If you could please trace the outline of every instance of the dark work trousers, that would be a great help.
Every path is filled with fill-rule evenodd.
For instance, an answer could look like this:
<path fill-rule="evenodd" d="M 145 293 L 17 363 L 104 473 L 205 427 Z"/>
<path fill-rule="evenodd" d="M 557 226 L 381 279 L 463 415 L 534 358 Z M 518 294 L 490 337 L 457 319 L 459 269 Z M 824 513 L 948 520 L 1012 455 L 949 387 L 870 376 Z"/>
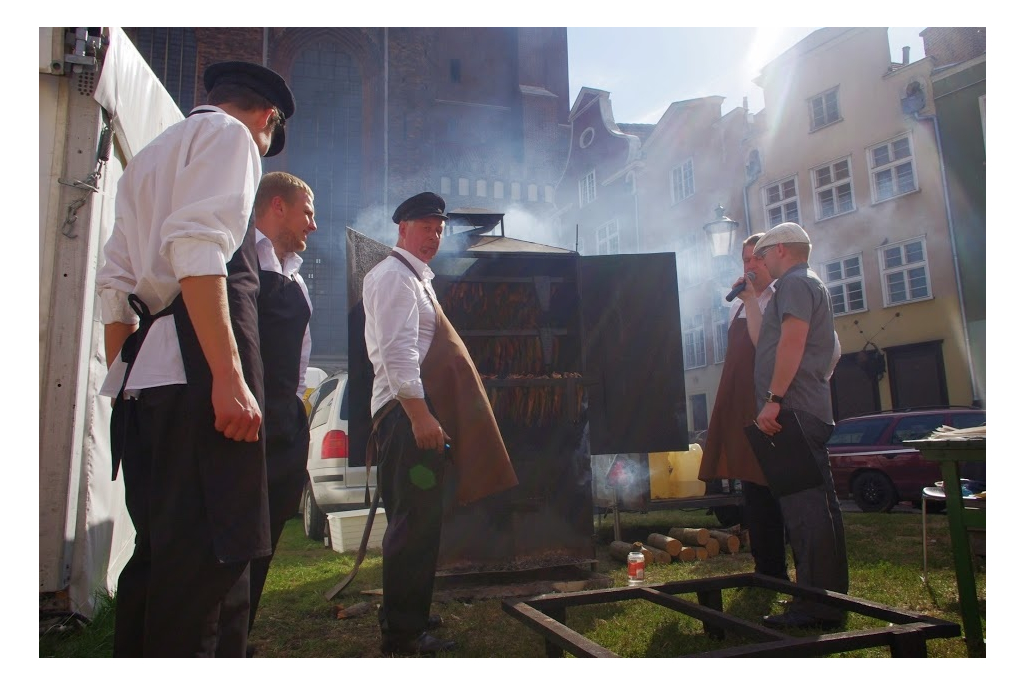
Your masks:
<path fill-rule="evenodd" d="M 834 430 L 833 426 L 804 411 L 795 410 L 825 482 L 821 485 L 779 498 L 796 568 L 796 581 L 798 585 L 844 593 L 848 592 L 849 580 L 847 554 L 842 516 L 831 473 L 826 443 Z M 844 611 L 805 600 L 795 600 L 789 608 L 822 619 L 840 619 L 845 615 Z"/>
<path fill-rule="evenodd" d="M 401 406 L 397 406 L 382 419 L 376 433 L 378 452 L 377 480 L 388 523 L 383 539 L 383 599 L 378 615 L 383 638 L 403 640 L 415 637 L 426 629 L 432 597 L 441 536 L 443 479 L 446 463 L 445 455 L 435 450 L 420 450 L 416 445 L 410 421 Z"/>
<path fill-rule="evenodd" d="M 285 462 L 299 463 L 302 467 L 274 474 L 268 466 L 268 492 L 270 515 L 270 528 L 272 549 L 276 550 L 285 523 L 296 515 L 298 511 L 303 488 L 308 477 L 305 467 L 308 450 L 309 435 L 308 429 L 303 431 L 301 436 L 293 441 L 281 439 L 268 438 L 266 451 L 268 464 L 279 459 Z M 255 620 L 256 612 L 265 583 L 273 555 L 252 559 L 250 582 L 250 606 L 249 627 L 250 631 Z M 283 454 L 290 454 L 300 458 L 281 458 Z"/>
<path fill-rule="evenodd" d="M 129 435 L 121 466 L 125 484 L 126 504 L 136 531 L 135 551 L 119 576 L 115 614 L 114 657 L 142 657 L 245 656 L 248 609 L 248 561 L 222 563 L 217 560 L 199 478 L 200 461 L 217 456 L 194 449 L 183 449 L 178 435 L 190 411 L 185 385 L 173 385 L 142 390 L 139 399 L 120 403 Z"/>
<path fill-rule="evenodd" d="M 749 481 L 742 481 L 742 492 L 744 504 L 744 518 L 749 533 L 751 550 L 755 563 L 755 572 L 788 581 L 785 539 L 785 529 L 781 507 L 768 487 Z"/>

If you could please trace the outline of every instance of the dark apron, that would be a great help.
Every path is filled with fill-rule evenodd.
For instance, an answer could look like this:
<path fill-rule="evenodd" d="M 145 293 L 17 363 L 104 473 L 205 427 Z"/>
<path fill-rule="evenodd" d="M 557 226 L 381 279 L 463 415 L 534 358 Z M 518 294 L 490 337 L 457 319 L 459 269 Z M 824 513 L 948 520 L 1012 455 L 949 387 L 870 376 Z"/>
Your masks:
<path fill-rule="evenodd" d="M 441 425 L 450 438 L 450 452 L 457 478 L 457 501 L 461 506 L 508 489 L 519 484 L 502 439 L 480 376 L 461 338 L 449 321 L 428 287 L 427 292 L 437 314 L 435 335 L 421 364 L 421 377 L 426 395 Z M 419 279 L 419 275 L 401 254 L 392 251 L 390 255 L 402 261 Z"/>
<path fill-rule="evenodd" d="M 264 425 L 268 442 L 267 461 L 267 476 L 270 481 L 294 471 L 305 471 L 309 436 L 304 403 L 296 394 L 299 383 L 299 367 L 304 336 L 311 314 L 307 301 L 298 282 L 272 271 L 260 269 L 260 293 L 258 302 L 261 349 L 263 360 L 266 409 Z"/>
<path fill-rule="evenodd" d="M 188 395 L 195 409 L 189 426 L 183 426 L 182 439 L 192 449 L 209 456 L 201 461 L 201 478 L 216 555 L 221 562 L 238 561 L 266 555 L 271 553 L 265 460 L 264 456 L 266 432 L 261 425 L 258 442 L 235 441 L 227 438 L 214 428 L 215 419 L 211 401 L 212 375 L 180 294 L 172 305 L 188 384 Z M 227 291 L 230 317 L 245 380 L 265 417 L 264 385 L 258 321 L 259 269 L 254 230 L 251 223 L 241 244 L 227 265 Z"/>
<path fill-rule="evenodd" d="M 128 303 L 139 318 L 138 328 L 125 339 L 120 352 L 120 356 L 126 367 L 121 387 L 114 399 L 111 418 L 111 437 L 112 481 L 116 479 L 119 467 L 124 455 L 125 447 L 131 439 L 129 434 L 137 428 L 131 417 L 136 408 L 134 401 L 125 400 L 125 390 L 134 364 L 151 327 L 156 320 L 172 313 L 172 304 L 155 314 L 151 314 L 147 305 L 136 294 L 132 293 L 128 295 Z"/>
<path fill-rule="evenodd" d="M 737 312 L 728 330 L 727 353 L 712 414 L 698 477 L 704 481 L 719 479 L 737 479 L 767 486 L 767 481 L 743 431 L 743 427 L 752 423 L 757 414 L 753 377 L 755 348 L 748 332 L 746 319 L 740 318 Z"/>

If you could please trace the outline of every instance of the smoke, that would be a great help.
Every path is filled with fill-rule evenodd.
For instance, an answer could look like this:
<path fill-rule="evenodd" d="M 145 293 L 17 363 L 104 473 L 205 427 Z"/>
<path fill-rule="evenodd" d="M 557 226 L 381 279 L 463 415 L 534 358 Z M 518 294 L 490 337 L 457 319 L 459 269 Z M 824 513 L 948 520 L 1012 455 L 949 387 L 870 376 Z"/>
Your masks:
<path fill-rule="evenodd" d="M 392 222 L 392 211 L 380 205 L 376 205 L 359 212 L 351 228 L 386 245 L 393 246 L 396 240 L 398 233 L 397 225 Z"/>

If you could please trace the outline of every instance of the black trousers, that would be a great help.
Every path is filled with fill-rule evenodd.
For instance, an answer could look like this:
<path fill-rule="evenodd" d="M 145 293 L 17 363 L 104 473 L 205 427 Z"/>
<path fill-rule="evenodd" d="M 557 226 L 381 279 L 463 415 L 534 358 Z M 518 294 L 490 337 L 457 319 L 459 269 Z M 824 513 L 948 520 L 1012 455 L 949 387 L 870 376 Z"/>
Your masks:
<path fill-rule="evenodd" d="M 843 520 L 831 473 L 826 443 L 835 428 L 807 412 L 795 410 L 823 477 L 822 485 L 779 498 L 794 559 L 797 585 L 847 593 L 849 586 L 848 561 Z M 842 619 L 845 615 L 845 611 L 806 600 L 793 601 L 790 608 L 823 619 Z"/>
<path fill-rule="evenodd" d="M 785 540 L 785 529 L 781 507 L 767 486 L 748 481 L 742 481 L 742 491 L 744 503 L 744 518 L 750 537 L 751 552 L 755 563 L 755 572 L 788 580 Z"/>
<path fill-rule="evenodd" d="M 136 530 L 135 552 L 119 576 L 115 614 L 114 657 L 138 657 L 245 656 L 248 609 L 248 562 L 221 563 L 216 558 L 199 475 L 201 460 L 212 456 L 194 449 L 185 449 L 175 437 L 189 419 L 190 407 L 183 384 L 143 390 L 139 399 L 119 402 L 115 411 L 122 412 L 128 432 L 122 469 L 127 509 Z"/>
<path fill-rule="evenodd" d="M 389 639 L 402 640 L 414 637 L 426 629 L 432 597 L 441 536 L 443 501 L 443 483 L 446 461 L 444 454 L 431 450 L 420 450 L 416 445 L 410 421 L 399 405 L 382 419 L 375 434 L 378 448 L 377 483 L 388 521 L 383 541 L 383 599 L 378 615 L 382 636 Z"/>
<path fill-rule="evenodd" d="M 266 452 L 268 465 L 275 461 L 297 465 L 294 469 L 273 475 L 268 474 L 268 495 L 272 552 L 270 556 L 262 557 L 252 560 L 250 579 L 250 611 L 248 627 L 250 631 L 255 620 L 258 606 L 263 590 L 271 561 L 286 522 L 295 516 L 298 511 L 303 488 L 308 477 L 306 469 L 306 456 L 308 452 L 308 433 L 304 433 L 304 439 L 292 441 L 269 438 L 267 443 Z"/>

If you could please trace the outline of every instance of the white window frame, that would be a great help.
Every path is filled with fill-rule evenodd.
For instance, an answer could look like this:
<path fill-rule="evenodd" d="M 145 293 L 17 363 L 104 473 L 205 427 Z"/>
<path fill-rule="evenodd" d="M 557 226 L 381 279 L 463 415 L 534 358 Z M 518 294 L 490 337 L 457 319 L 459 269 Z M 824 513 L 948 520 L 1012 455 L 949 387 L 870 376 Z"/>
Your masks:
<path fill-rule="evenodd" d="M 579 196 L 580 206 L 582 207 L 596 200 L 596 170 L 592 170 L 579 179 Z"/>
<path fill-rule="evenodd" d="M 617 218 L 598 226 L 595 233 L 596 247 L 595 254 L 600 255 L 608 255 L 619 254 L 620 246 L 620 239 L 619 228 Z"/>
<path fill-rule="evenodd" d="M 527 197 L 528 201 L 535 202 L 538 200 L 538 188 L 536 184 L 528 184 L 527 189 Z"/>
<path fill-rule="evenodd" d="M 681 236 L 681 243 L 676 252 L 677 260 L 677 274 L 680 287 L 693 287 L 706 281 L 710 276 L 710 247 L 706 238 L 691 232 Z"/>
<path fill-rule="evenodd" d="M 815 131 L 821 129 L 837 122 L 842 121 L 842 117 L 839 104 L 839 86 L 836 86 L 807 99 L 810 125 L 810 131 Z M 828 100 L 830 95 L 834 95 L 834 118 L 829 118 L 829 104 Z M 817 122 L 815 116 L 815 105 L 820 103 L 822 114 L 821 124 Z"/>
<path fill-rule="evenodd" d="M 872 200 L 875 204 L 896 198 L 919 190 L 912 134 L 907 132 L 888 140 L 869 146 L 866 151 L 871 187 Z M 912 187 L 902 190 L 898 189 L 900 173 L 908 167 L 912 178 Z M 892 194 L 883 197 L 880 193 L 879 183 L 883 176 L 888 178 L 893 188 Z M 897 145 L 906 139 L 909 155 L 895 159 Z M 885 162 L 877 163 L 875 151 L 887 148 L 886 154 L 888 158 Z"/>
<path fill-rule="evenodd" d="M 855 211 L 856 206 L 852 172 L 852 157 L 848 156 L 814 168 L 810 170 L 811 182 L 813 189 L 817 221 L 822 221 L 837 216 Z M 847 187 L 847 193 L 849 197 L 849 207 L 845 209 L 840 209 L 840 199 L 843 187 Z M 826 203 L 823 199 L 822 195 L 827 195 L 834 211 L 826 215 Z M 827 179 L 822 177 L 826 171 L 828 175 Z"/>
<path fill-rule="evenodd" d="M 458 194 L 461 196 L 469 196 L 469 182 L 468 178 L 458 178 Z"/>
<path fill-rule="evenodd" d="M 451 178 L 446 176 L 442 176 L 440 180 L 440 190 L 443 195 L 451 194 Z"/>
<path fill-rule="evenodd" d="M 521 198 L 521 182 L 511 182 L 511 199 L 514 201 L 519 201 Z"/>
<path fill-rule="evenodd" d="M 499 199 L 504 199 L 504 183 L 501 181 L 495 181 L 493 184 L 493 194 L 494 198 Z"/>
<path fill-rule="evenodd" d="M 673 205 L 678 203 L 694 195 L 695 189 L 693 163 L 693 159 L 689 158 L 680 165 L 672 169 L 670 173 L 670 187 L 672 202 Z"/>
<path fill-rule="evenodd" d="M 932 299 L 931 281 L 928 261 L 926 237 L 922 235 L 914 238 L 894 243 L 890 243 L 877 248 L 882 292 L 885 307 L 896 306 L 918 301 Z M 905 293 L 905 297 L 898 299 L 893 297 L 896 285 Z M 919 291 L 916 295 L 912 294 L 912 290 Z"/>
<path fill-rule="evenodd" d="M 867 310 L 867 298 L 864 286 L 864 274 L 862 253 L 844 256 L 821 264 L 820 274 L 823 281 L 830 294 L 833 306 L 833 312 L 835 317 Z M 859 291 L 860 307 L 853 307 L 852 301 Z"/>
<path fill-rule="evenodd" d="M 798 179 L 797 174 L 768 184 L 762 188 L 766 225 L 769 229 L 780 223 L 788 222 L 801 223 L 800 218 Z M 772 212 L 777 209 L 781 212 L 780 221 L 773 221 Z M 792 184 L 792 193 L 787 186 L 791 182 Z M 791 204 L 794 211 L 788 211 Z M 776 193 L 773 195 L 772 189 L 776 189 Z"/>
<path fill-rule="evenodd" d="M 714 361 L 716 364 L 724 362 L 727 350 L 728 338 L 728 331 L 730 324 L 730 320 L 729 315 L 732 309 L 727 306 L 714 306 L 712 310 L 712 319 L 714 351 Z"/>
<path fill-rule="evenodd" d="M 703 317 L 700 313 L 692 317 L 686 322 L 690 325 L 683 330 L 684 370 L 690 370 L 707 366 L 706 342 Z"/>
<path fill-rule="evenodd" d="M 487 181 L 479 178 L 476 182 L 476 196 L 481 197 L 487 197 Z"/>

